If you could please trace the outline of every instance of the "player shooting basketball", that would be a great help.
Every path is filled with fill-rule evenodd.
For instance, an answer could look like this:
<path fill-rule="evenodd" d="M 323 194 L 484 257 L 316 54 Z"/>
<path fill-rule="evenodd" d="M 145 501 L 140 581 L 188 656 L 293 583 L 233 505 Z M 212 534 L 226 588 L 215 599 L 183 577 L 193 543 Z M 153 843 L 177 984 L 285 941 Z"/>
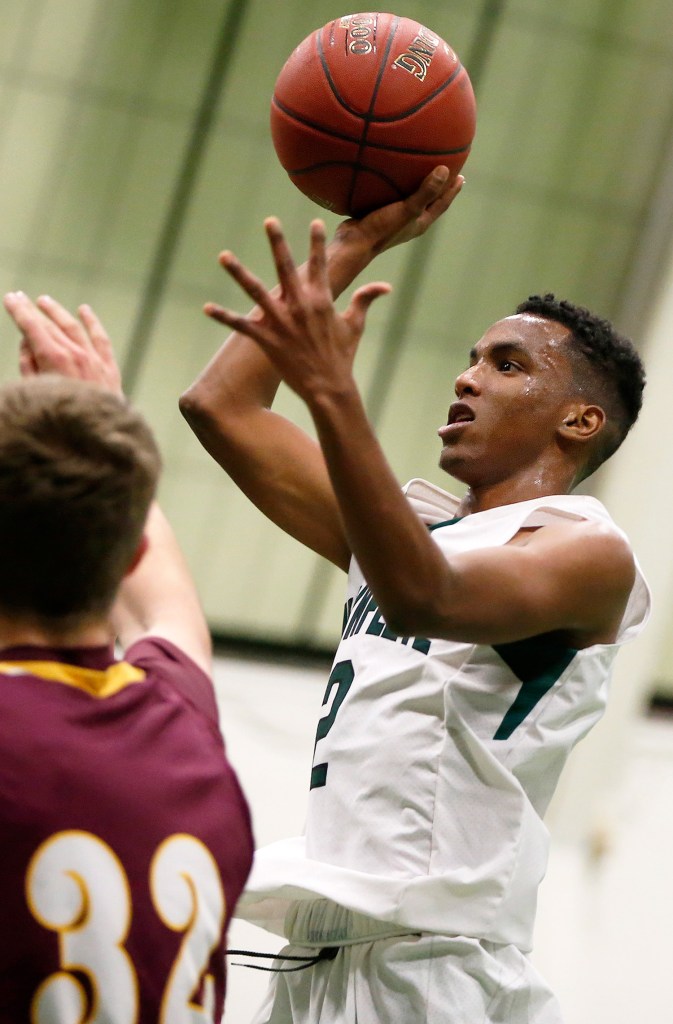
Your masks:
<path fill-rule="evenodd" d="M 210 673 L 212 645 L 198 597 L 169 525 L 152 503 L 161 462 L 149 426 L 121 395 L 119 373 L 106 334 L 90 307 L 81 307 L 79 321 L 47 296 L 35 306 L 23 293 L 11 293 L 4 303 L 23 335 L 20 362 L 25 380 L 0 388 L 0 541 L 3 553 L 0 581 L 0 849 L 3 928 L 0 938 L 0 1019 L 5 1022 L 106 1020 L 126 1024 L 155 1024 L 158 1019 L 220 1021 L 224 994 L 225 929 L 253 857 L 248 809 L 223 748 Z M 114 635 L 122 644 L 125 660 L 115 658 Z"/>
<path fill-rule="evenodd" d="M 468 487 L 462 501 L 419 479 L 401 491 L 367 419 L 351 368 L 368 307 L 388 286 L 370 283 L 357 291 L 343 316 L 334 311 L 333 300 L 382 248 L 421 233 L 447 209 L 461 187 L 436 170 L 413 198 L 341 227 L 328 247 L 321 222 L 313 222 L 307 267 L 297 271 L 277 220 L 266 222 L 281 289 L 270 292 L 228 252 L 220 262 L 258 306 L 248 318 L 211 304 L 206 312 L 235 331 L 181 402 L 184 413 L 203 444 L 259 508 L 289 533 L 349 573 L 345 621 L 318 728 L 305 836 L 259 851 L 244 916 L 288 937 L 288 954 L 323 957 L 304 971 L 277 974 L 257 1024 L 352 1024 L 357 1021 L 470 1024 L 560 1024 L 558 1003 L 529 962 L 537 887 L 546 867 L 547 835 L 542 819 L 569 751 L 602 714 L 611 664 L 620 645 L 638 634 L 647 616 L 649 595 L 627 540 L 597 500 L 570 492 L 616 450 L 638 415 L 645 376 L 637 352 L 606 321 L 552 297 L 532 298 L 484 332 L 457 381 L 441 437 L 440 466 Z M 281 378 L 305 401 L 315 424 L 318 443 L 269 409 Z"/>

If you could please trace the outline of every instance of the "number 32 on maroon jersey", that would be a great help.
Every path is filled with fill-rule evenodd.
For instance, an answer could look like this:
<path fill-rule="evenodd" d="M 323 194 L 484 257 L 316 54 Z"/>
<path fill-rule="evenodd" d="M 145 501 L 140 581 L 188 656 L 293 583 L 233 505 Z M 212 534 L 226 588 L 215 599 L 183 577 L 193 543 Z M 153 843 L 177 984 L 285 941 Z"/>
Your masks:
<path fill-rule="evenodd" d="M 33 997 L 31 1019 L 37 1024 L 63 1019 L 84 1020 L 88 998 L 81 983 L 71 971 L 84 971 L 92 982 L 97 1007 L 114 1007 L 114 1024 L 135 1024 L 138 1012 L 138 984 L 134 966 L 123 945 L 131 925 L 131 891 L 124 868 L 113 850 L 97 836 L 85 831 L 72 830 L 56 833 L 42 844 L 31 859 L 26 878 L 26 896 L 32 914 L 42 926 L 58 933 L 61 970 L 44 979 Z M 203 987 L 203 1006 L 193 1004 L 193 994 L 221 937 L 225 911 L 225 899 L 218 867 L 206 845 L 188 834 L 173 834 L 159 845 L 152 859 L 149 878 L 151 898 L 158 915 L 168 928 L 185 934 L 164 991 L 160 1019 L 167 1024 L 212 1024 L 214 1011 L 213 976 L 206 975 Z"/>

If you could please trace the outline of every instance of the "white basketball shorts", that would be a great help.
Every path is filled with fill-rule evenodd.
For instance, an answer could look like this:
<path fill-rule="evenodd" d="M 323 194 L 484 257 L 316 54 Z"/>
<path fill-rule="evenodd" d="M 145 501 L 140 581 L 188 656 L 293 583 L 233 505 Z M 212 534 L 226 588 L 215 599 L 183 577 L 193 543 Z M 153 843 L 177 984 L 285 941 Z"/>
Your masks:
<path fill-rule="evenodd" d="M 292 928 L 291 941 L 278 955 L 316 956 L 323 946 L 339 946 L 334 959 L 325 959 L 305 969 L 275 974 L 264 1002 L 253 1024 L 563 1024 L 559 1004 L 526 956 L 514 946 L 498 945 L 470 938 L 422 934 L 370 937 L 382 930 L 382 922 L 371 922 L 359 915 L 349 915 L 364 936 L 359 939 L 351 925 L 345 945 L 334 941 L 329 911 L 323 917 L 326 942 L 315 941 L 315 913 L 311 920 L 311 944 L 297 942 L 299 927 Z M 295 964 L 279 959 L 274 966 L 284 969 Z M 340 925 L 347 911 L 334 907 Z"/>

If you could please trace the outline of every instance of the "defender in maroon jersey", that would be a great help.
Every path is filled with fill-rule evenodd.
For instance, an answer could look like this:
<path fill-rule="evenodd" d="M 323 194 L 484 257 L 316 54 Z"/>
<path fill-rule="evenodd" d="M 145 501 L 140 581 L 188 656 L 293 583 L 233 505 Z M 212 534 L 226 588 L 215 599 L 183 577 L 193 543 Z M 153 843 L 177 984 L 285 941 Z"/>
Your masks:
<path fill-rule="evenodd" d="M 148 426 L 120 395 L 119 374 L 104 330 L 88 306 L 80 309 L 80 322 L 48 298 L 35 305 L 19 292 L 6 297 L 5 306 L 23 333 L 20 362 L 25 381 L 0 388 L 0 890 L 3 926 L 0 936 L 0 1022 L 50 1024 L 76 1020 L 104 1020 L 113 1024 L 216 1022 L 222 1017 L 225 984 L 224 948 L 227 925 L 250 868 L 253 845 L 248 807 L 225 753 L 210 677 L 210 637 L 193 585 L 168 524 L 152 502 L 161 461 Z M 123 662 L 114 657 L 115 636 L 125 651 Z"/>

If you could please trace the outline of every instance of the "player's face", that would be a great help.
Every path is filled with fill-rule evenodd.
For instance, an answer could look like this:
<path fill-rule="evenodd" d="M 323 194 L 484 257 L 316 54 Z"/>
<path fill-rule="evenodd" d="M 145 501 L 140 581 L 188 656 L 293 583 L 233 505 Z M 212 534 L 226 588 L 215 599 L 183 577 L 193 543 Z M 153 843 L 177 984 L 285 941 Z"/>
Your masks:
<path fill-rule="evenodd" d="M 439 465 L 456 478 L 474 486 L 500 482 L 541 462 L 544 451 L 554 444 L 572 393 L 572 368 L 566 351 L 570 330 L 559 323 L 529 313 L 508 317 L 493 324 L 470 353 L 470 366 L 456 379 L 455 388 L 457 399 L 450 408 L 447 423 L 438 432 L 443 444 Z"/>

